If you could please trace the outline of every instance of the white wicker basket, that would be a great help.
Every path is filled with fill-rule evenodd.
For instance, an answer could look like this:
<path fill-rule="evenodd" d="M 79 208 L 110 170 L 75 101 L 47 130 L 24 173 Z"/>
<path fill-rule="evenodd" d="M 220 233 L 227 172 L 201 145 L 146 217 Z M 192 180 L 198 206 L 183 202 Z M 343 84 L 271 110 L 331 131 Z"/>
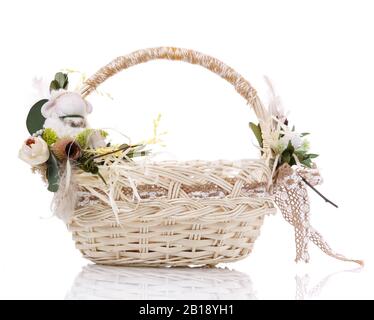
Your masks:
<path fill-rule="evenodd" d="M 264 143 L 261 160 L 244 160 L 236 162 L 219 161 L 211 162 L 204 161 L 182 162 L 136 163 L 120 163 L 114 158 L 106 157 L 104 163 L 100 168 L 100 172 L 109 183 L 105 185 L 98 177 L 77 169 L 73 173 L 73 178 L 79 188 L 79 203 L 68 225 L 78 248 L 85 257 L 97 263 L 115 265 L 181 266 L 190 265 L 212 265 L 222 262 L 234 261 L 244 258 L 251 252 L 265 215 L 275 212 L 273 200 L 267 192 L 272 183 L 272 175 L 269 167 L 270 151 L 267 142 L 268 127 L 263 120 L 265 111 L 255 91 L 246 80 L 231 68 L 214 58 L 191 50 L 164 47 L 143 50 L 115 59 L 87 80 L 81 92 L 84 98 L 108 78 L 120 71 L 134 65 L 156 59 L 178 60 L 202 66 L 212 71 L 231 83 L 253 108 L 261 125 Z M 139 195 L 134 201 L 134 184 Z"/>

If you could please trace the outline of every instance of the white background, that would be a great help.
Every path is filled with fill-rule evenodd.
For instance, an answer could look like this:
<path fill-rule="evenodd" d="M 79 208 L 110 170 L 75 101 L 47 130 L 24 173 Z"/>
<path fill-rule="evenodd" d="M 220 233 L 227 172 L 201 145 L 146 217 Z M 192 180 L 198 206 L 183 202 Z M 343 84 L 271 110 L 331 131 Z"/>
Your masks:
<path fill-rule="evenodd" d="M 267 217 L 253 254 L 244 260 L 227 267 L 242 273 L 244 296 L 252 294 L 259 299 L 293 299 L 298 293 L 305 298 L 342 299 L 374 298 L 372 286 L 374 278 L 373 267 L 373 139 L 374 9 L 372 1 L 144 1 L 13 1 L 0 3 L 0 51 L 1 155 L 0 162 L 0 298 L 14 298 L 59 299 L 90 296 L 101 293 L 80 285 L 82 277 L 77 275 L 88 262 L 80 257 L 63 223 L 50 215 L 50 196 L 37 175 L 32 175 L 29 166 L 17 159 L 18 149 L 27 136 L 25 118 L 33 100 L 31 87 L 33 76 L 46 76 L 47 81 L 62 68 L 73 68 L 90 74 L 115 57 L 142 48 L 166 45 L 193 48 L 221 59 L 244 75 L 259 91 L 265 102 L 267 97 L 263 74 L 270 77 L 290 114 L 289 119 L 301 131 L 311 132 L 312 151 L 321 154 L 318 160 L 325 182 L 319 189 L 340 205 L 339 210 L 325 204 L 312 194 L 312 223 L 337 251 L 366 261 L 364 270 L 357 270 L 355 265 L 334 260 L 312 247 L 310 265 L 295 265 L 293 230 L 279 215 Z M 165 139 L 171 158 L 233 159 L 258 157 L 247 123 L 255 117 L 240 96 L 223 80 L 202 68 L 175 62 L 158 61 L 135 67 L 119 75 L 102 86 L 103 91 L 110 92 L 114 100 L 92 96 L 94 112 L 90 119 L 93 127 L 114 127 L 136 139 L 150 137 L 152 120 L 160 111 L 163 115 L 162 128 L 169 132 Z M 204 294 L 213 285 L 193 271 L 172 289 L 176 291 L 193 287 L 197 277 L 203 286 L 194 289 L 201 297 L 212 298 L 212 293 Z M 109 275 L 104 296 L 130 297 L 134 287 L 118 286 Z M 153 282 L 139 269 L 139 286 L 136 293 L 142 298 L 153 297 L 155 293 L 147 281 Z M 225 298 L 224 286 L 231 288 L 239 285 L 223 272 L 212 287 Z M 171 269 L 161 282 L 170 285 L 173 273 Z M 96 272 L 87 273 L 94 281 Z M 128 279 L 124 275 L 121 280 L 124 285 Z"/>

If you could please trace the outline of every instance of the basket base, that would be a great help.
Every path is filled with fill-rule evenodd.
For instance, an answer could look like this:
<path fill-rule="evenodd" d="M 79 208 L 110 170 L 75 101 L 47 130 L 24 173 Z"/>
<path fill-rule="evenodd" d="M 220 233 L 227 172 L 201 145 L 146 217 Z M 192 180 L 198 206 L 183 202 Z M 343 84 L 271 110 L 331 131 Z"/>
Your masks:
<path fill-rule="evenodd" d="M 234 262 L 245 258 L 251 253 L 255 241 L 259 235 L 264 219 L 264 215 L 247 217 L 245 221 L 236 220 L 228 222 L 216 222 L 214 231 L 210 225 L 199 223 L 200 228 L 196 228 L 196 224 L 171 224 L 167 221 L 161 224 L 165 227 L 172 226 L 180 232 L 157 232 L 149 227 L 148 232 L 138 233 L 130 226 L 121 226 L 112 223 L 110 226 L 84 227 L 73 224 L 68 226 L 72 233 L 77 247 L 85 258 L 97 264 L 114 266 L 155 267 L 215 266 L 220 263 Z M 98 233 L 105 231 L 105 237 L 97 241 Z M 108 236 L 108 229 L 113 232 Z M 160 226 L 158 222 L 157 231 Z"/>

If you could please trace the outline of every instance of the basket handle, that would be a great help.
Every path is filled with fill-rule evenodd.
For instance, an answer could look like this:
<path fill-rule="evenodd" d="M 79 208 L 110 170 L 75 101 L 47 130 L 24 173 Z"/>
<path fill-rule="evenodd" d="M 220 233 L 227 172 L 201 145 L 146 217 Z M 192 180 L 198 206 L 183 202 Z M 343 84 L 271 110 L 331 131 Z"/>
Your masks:
<path fill-rule="evenodd" d="M 267 111 L 263 106 L 257 94 L 256 90 L 252 87 L 250 83 L 232 68 L 215 58 L 193 50 L 171 47 L 158 47 L 139 50 L 123 56 L 118 57 L 111 62 L 100 69 L 93 75 L 85 81 L 81 90 L 81 96 L 86 97 L 106 80 L 117 73 L 132 66 L 154 60 L 161 59 L 183 61 L 193 64 L 197 64 L 215 73 L 233 85 L 237 92 L 252 106 L 261 126 L 263 138 L 263 154 L 267 159 L 272 155 L 269 147 L 268 140 L 270 130 L 269 123 L 269 116 Z"/>

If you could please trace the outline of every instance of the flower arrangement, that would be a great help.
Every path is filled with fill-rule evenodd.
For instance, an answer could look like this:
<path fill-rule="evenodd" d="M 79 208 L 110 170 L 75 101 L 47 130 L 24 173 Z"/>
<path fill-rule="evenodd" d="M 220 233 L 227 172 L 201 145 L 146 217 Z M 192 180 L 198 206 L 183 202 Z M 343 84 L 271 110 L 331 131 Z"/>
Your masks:
<path fill-rule="evenodd" d="M 107 141 L 108 134 L 105 130 L 89 128 L 85 116 L 92 111 L 92 106 L 77 93 L 66 91 L 69 83 L 68 74 L 59 72 L 50 84 L 51 99 L 43 99 L 34 104 L 30 110 L 26 123 L 30 136 L 24 142 L 19 152 L 19 158 L 32 166 L 33 172 L 41 172 L 48 184 L 48 190 L 52 192 L 58 192 L 62 172 L 68 163 L 72 162 L 80 169 L 100 177 L 106 183 L 99 170 L 103 157 L 111 155 L 130 161 L 134 157 L 147 155 L 150 151 L 144 150 L 145 144 L 129 145 L 130 144 L 113 145 Z"/>
<path fill-rule="evenodd" d="M 272 152 L 274 163 L 274 172 L 283 165 L 287 164 L 291 166 L 300 165 L 309 168 L 313 168 L 313 161 L 319 154 L 310 153 L 310 144 L 306 137 L 310 133 L 304 132 L 300 133 L 295 130 L 295 125 L 291 128 L 281 105 L 279 97 L 275 95 L 275 93 L 269 79 L 265 78 L 269 86 L 270 90 L 269 117 L 270 117 L 269 121 L 271 124 L 271 130 L 269 140 L 268 142 Z M 256 124 L 250 121 L 249 126 L 253 132 L 258 142 L 261 149 L 263 148 L 263 138 L 260 124 Z"/>
<path fill-rule="evenodd" d="M 271 133 L 270 140 L 270 146 L 274 155 L 276 166 L 276 168 L 280 167 L 282 164 L 287 163 L 291 166 L 294 165 L 301 164 L 311 169 L 314 158 L 318 157 L 318 154 L 310 153 L 310 142 L 304 137 L 310 134 L 308 133 L 299 133 L 295 131 L 295 127 L 289 128 L 287 119 L 283 122 L 277 118 L 273 118 L 276 124 Z M 263 147 L 262 132 L 259 124 L 257 124 L 250 122 L 249 126 L 253 132 L 261 148 Z"/>

